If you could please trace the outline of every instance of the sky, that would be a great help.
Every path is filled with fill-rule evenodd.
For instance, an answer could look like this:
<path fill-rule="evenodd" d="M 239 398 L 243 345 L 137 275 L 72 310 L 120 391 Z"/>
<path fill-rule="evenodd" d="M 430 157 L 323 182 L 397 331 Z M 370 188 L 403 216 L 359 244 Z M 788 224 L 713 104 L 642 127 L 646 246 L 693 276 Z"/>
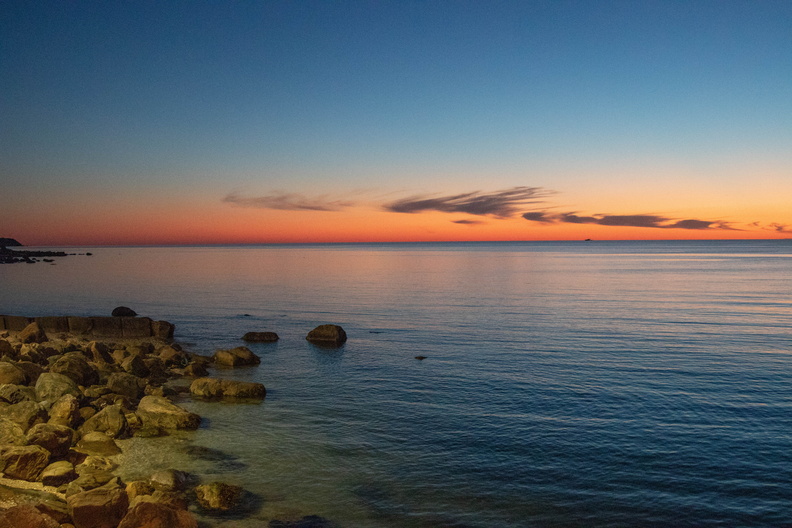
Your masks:
<path fill-rule="evenodd" d="M 0 235 L 39 246 L 399 241 L 713 239 L 792 238 L 792 1 L 763 1 L 496 1 L 67 1 L 0 1 Z"/>

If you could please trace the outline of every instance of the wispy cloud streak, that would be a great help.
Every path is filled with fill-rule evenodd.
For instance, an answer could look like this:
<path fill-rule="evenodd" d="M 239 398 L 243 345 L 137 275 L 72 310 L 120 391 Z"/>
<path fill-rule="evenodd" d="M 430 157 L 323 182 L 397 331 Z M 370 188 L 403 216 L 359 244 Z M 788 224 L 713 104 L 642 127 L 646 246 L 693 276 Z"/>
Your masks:
<path fill-rule="evenodd" d="M 677 220 L 663 216 L 643 214 L 639 215 L 611 215 L 601 214 L 589 216 L 581 216 L 575 213 L 553 213 L 542 211 L 526 212 L 521 216 L 527 220 L 547 224 L 569 223 L 574 224 L 591 224 L 607 226 L 652 228 L 667 229 L 708 230 L 737 230 L 727 222 L 719 220 L 707 220 L 691 219 Z"/>
<path fill-rule="evenodd" d="M 507 218 L 519 213 L 525 206 L 544 202 L 544 198 L 553 193 L 542 188 L 521 186 L 504 190 L 486 193 L 480 191 L 444 196 L 432 196 L 420 195 L 402 199 L 384 205 L 385 210 L 400 213 L 415 213 L 429 211 L 436 211 Z"/>
<path fill-rule="evenodd" d="M 311 198 L 295 193 L 275 193 L 263 196 L 253 197 L 243 197 L 236 193 L 230 193 L 223 198 L 223 202 L 242 207 L 266 209 L 289 210 L 316 211 L 338 211 L 356 204 L 354 202 L 341 200 L 335 200 L 322 196 Z"/>

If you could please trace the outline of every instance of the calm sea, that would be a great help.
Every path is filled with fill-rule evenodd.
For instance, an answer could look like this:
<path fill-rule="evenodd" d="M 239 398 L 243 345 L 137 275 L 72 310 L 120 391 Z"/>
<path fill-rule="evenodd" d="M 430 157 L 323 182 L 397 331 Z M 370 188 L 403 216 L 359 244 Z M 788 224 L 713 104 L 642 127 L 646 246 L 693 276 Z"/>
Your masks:
<path fill-rule="evenodd" d="M 206 481 L 221 480 L 241 485 L 256 495 L 250 519 L 207 518 L 211 526 L 264 527 L 268 519 L 317 514 L 343 527 L 543 527 L 792 526 L 792 241 L 672 242 L 473 243 L 121 248 L 79 248 L 94 256 L 70 256 L 49 264 L 0 266 L 0 312 L 27 315 L 104 315 L 123 304 L 146 316 L 176 323 L 176 338 L 192 351 L 209 354 L 219 347 L 239 346 L 246 331 L 276 331 L 281 341 L 249 347 L 263 359 L 260 367 L 225 371 L 219 375 L 265 383 L 269 394 L 261 405 L 182 402 L 206 418 L 201 430 L 172 439 L 129 442 L 129 477 L 142 476 L 158 464 L 196 472 Z M 350 338 L 340 350 L 316 349 L 303 338 L 312 327 L 324 323 L 341 324 Z"/>

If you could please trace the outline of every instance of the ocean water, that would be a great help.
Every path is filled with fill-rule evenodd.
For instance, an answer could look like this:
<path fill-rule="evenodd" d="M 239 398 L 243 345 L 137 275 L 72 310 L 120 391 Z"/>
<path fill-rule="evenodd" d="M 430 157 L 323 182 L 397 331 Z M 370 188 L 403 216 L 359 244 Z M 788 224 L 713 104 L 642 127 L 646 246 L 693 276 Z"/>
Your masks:
<path fill-rule="evenodd" d="M 320 515 L 343 527 L 543 527 L 792 526 L 792 241 L 467 243 L 127 248 L 78 248 L 93 256 L 70 256 L 48 264 L 0 266 L 0 313 L 27 315 L 107 315 L 116 305 L 132 306 L 139 314 L 176 323 L 176 339 L 189 350 L 210 355 L 217 348 L 237 346 L 246 331 L 276 331 L 279 343 L 248 345 L 263 360 L 259 367 L 218 371 L 216 375 L 265 383 L 269 393 L 263 404 L 181 403 L 206 417 L 201 429 L 172 438 L 127 442 L 129 479 L 163 465 L 194 472 L 206 481 L 220 480 L 244 486 L 251 493 L 247 517 L 204 517 L 209 526 L 241 528 L 266 526 L 268 520 Z M 323 323 L 342 324 L 350 338 L 339 350 L 318 349 L 303 339 L 310 328 Z"/>

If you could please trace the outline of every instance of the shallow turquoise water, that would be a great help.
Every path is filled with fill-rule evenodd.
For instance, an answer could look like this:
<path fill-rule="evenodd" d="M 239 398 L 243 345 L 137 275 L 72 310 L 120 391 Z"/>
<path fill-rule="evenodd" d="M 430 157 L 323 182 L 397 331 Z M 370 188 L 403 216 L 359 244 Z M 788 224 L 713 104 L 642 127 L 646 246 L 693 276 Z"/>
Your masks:
<path fill-rule="evenodd" d="M 239 483 L 259 497 L 251 520 L 209 519 L 215 526 L 260 526 L 269 519 L 318 513 L 345 527 L 533 526 L 777 526 L 791 523 L 792 437 L 792 242 L 649 242 L 420 244 L 143 248 L 92 248 L 93 257 L 67 257 L 52 265 L 0 266 L 0 312 L 28 315 L 106 315 L 117 305 L 132 306 L 139 314 L 175 322 L 178 340 L 197 353 L 237 345 L 246 331 L 271 330 L 281 335 L 279 343 L 250 346 L 263 360 L 258 368 L 222 371 L 221 375 L 265 383 L 269 394 L 262 405 L 184 402 L 207 419 L 203 428 L 151 457 L 141 450 L 140 471 L 162 458 L 209 479 Z M 308 330 L 321 323 L 341 323 L 351 338 L 339 351 L 316 348 L 303 339 Z"/>

